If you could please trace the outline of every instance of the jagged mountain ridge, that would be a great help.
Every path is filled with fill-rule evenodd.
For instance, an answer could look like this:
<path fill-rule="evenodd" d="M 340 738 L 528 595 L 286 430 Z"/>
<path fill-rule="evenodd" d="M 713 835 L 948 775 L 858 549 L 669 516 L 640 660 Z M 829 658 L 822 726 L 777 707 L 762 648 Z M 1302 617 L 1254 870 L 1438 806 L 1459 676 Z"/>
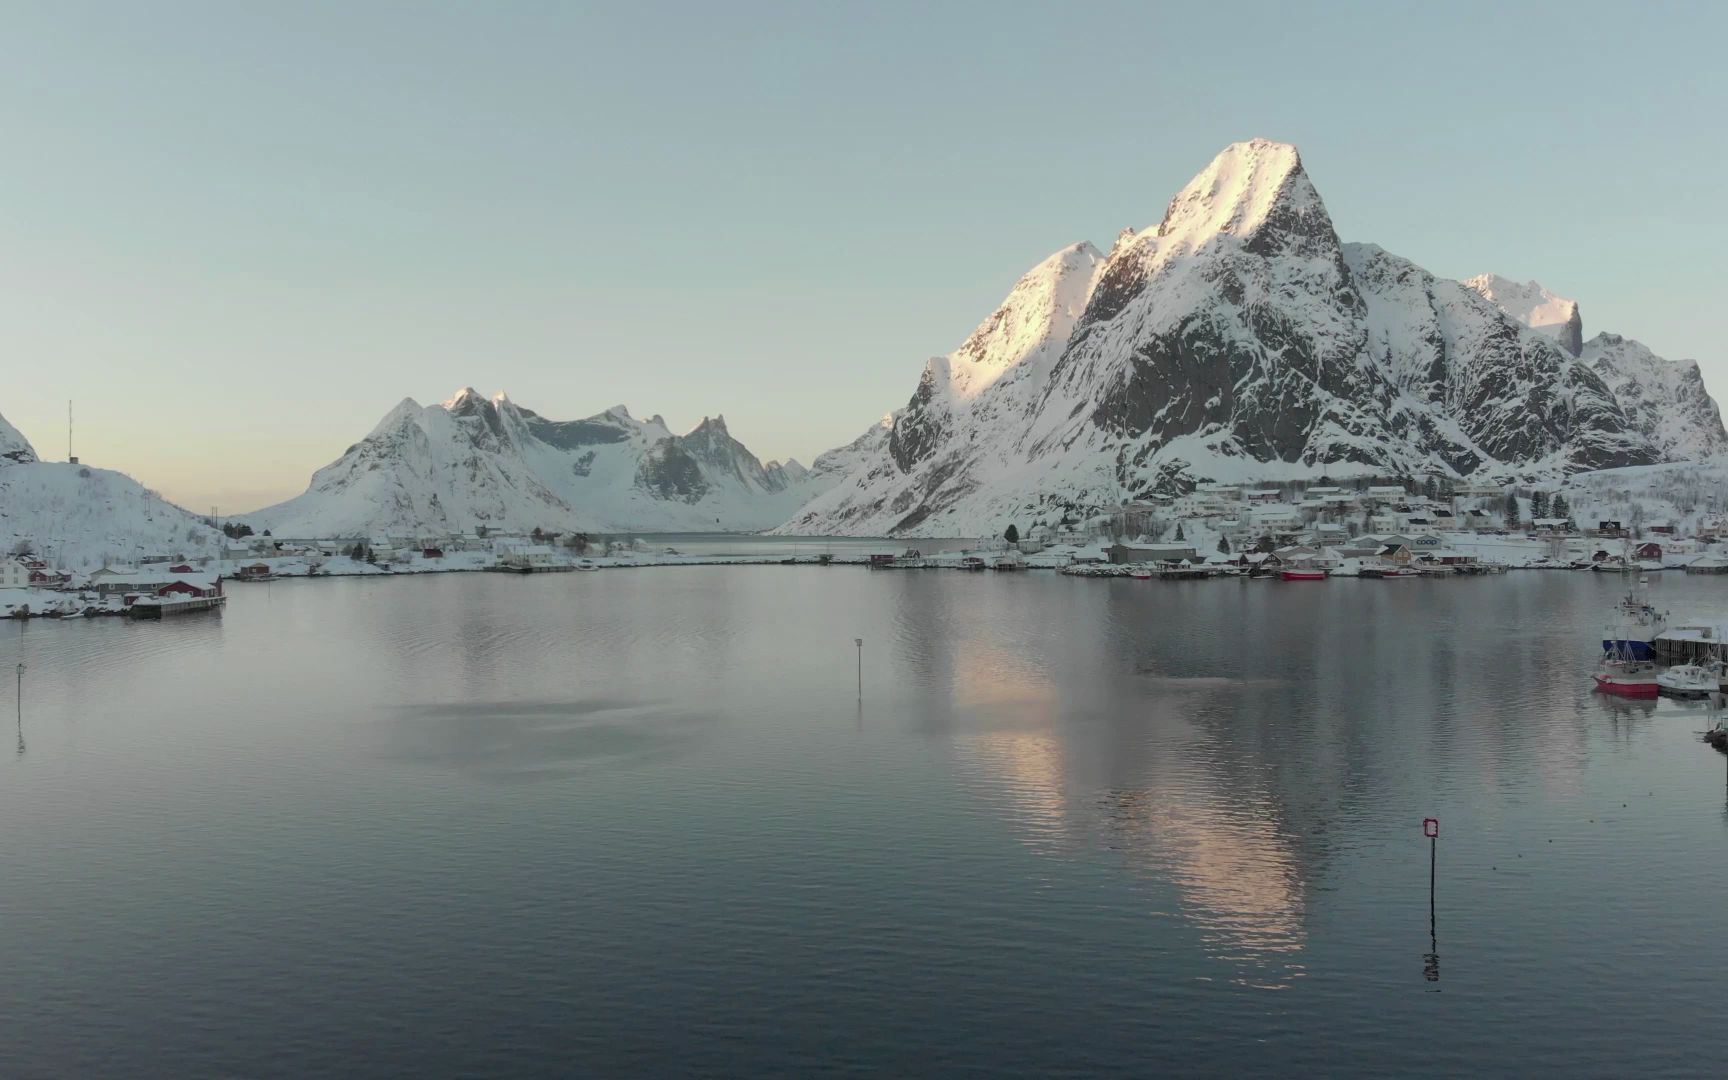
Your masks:
<path fill-rule="evenodd" d="M 1102 509 L 1206 480 L 1362 475 L 1545 476 L 1658 461 L 1687 438 L 1655 439 L 1620 400 L 1629 391 L 1463 283 L 1441 279 L 1373 245 L 1341 243 L 1294 147 L 1258 139 L 1229 147 L 1174 197 L 1156 230 L 1124 231 L 1106 257 L 1083 243 L 1063 249 L 1024 276 L 1004 303 L 954 355 L 927 363 L 909 403 L 892 415 L 887 446 L 805 507 L 781 531 L 796 533 L 967 535 Z M 1723 438 L 1711 403 L 1689 410 L 1699 444 Z M 1004 324 L 1017 328 L 1008 342 L 990 332 Z M 1064 304 L 1037 302 L 1061 292 Z"/>
<path fill-rule="evenodd" d="M 1666 360 L 1638 341 L 1603 331 L 1587 342 L 1582 339 L 1583 325 L 1576 302 L 1560 297 L 1533 281 L 1520 284 L 1486 273 L 1464 283 L 1497 304 L 1510 316 L 1535 330 L 1556 336 L 1582 363 L 1600 377 L 1641 434 L 1657 449 L 1663 462 L 1699 460 L 1728 450 L 1718 406 L 1707 392 L 1697 360 Z"/>
<path fill-rule="evenodd" d="M 469 387 L 437 405 L 423 406 L 408 398 L 392 409 L 367 437 L 316 473 L 304 494 L 242 517 L 247 523 L 283 536 L 346 536 L 398 533 L 437 535 L 476 528 L 614 531 L 678 531 L 760 529 L 781 521 L 821 486 L 797 461 L 763 463 L 728 432 L 723 416 L 706 418 L 688 434 L 674 435 L 659 415 L 640 421 L 621 405 L 582 420 L 554 421 L 516 404 L 501 392 L 489 400 Z"/>

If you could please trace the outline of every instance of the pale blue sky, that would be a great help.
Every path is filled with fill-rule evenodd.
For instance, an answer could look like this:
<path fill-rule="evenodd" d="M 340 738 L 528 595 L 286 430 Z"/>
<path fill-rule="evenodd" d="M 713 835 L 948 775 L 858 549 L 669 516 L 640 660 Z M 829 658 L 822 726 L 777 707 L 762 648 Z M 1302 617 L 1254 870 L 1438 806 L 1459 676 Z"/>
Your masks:
<path fill-rule="evenodd" d="M 7 60 L 0 68 L 0 409 L 49 456 L 63 457 L 65 399 L 78 400 L 80 455 L 132 474 L 192 507 L 240 511 L 293 494 L 404 395 L 429 403 L 468 383 L 562 419 L 621 403 L 684 428 L 715 412 L 762 457 L 802 457 L 847 440 L 910 395 L 924 358 L 952 350 L 1029 266 L 1063 245 L 1157 222 L 1169 197 L 1228 142 L 1259 135 L 1297 143 L 1344 239 L 1374 241 L 1448 277 L 1494 270 L 1580 299 L 1588 333 L 1607 328 L 1702 362 L 1713 392 L 1728 390 L 1717 308 L 1724 279 L 1728 4 L 768 4 L 0 3 Z"/>

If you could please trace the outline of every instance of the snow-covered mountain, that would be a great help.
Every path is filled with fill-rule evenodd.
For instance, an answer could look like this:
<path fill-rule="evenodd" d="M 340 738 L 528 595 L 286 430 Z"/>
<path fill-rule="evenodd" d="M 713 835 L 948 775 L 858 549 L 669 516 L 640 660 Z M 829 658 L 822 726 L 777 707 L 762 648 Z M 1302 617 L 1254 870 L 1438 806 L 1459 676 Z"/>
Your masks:
<path fill-rule="evenodd" d="M 782 521 L 823 484 L 797 461 L 762 463 L 728 432 L 723 417 L 706 418 L 688 434 L 674 435 L 659 415 L 640 421 L 621 405 L 580 421 L 553 421 L 517 405 L 501 392 L 490 400 L 466 388 L 443 403 L 424 407 L 408 398 L 391 410 L 368 436 L 316 473 L 304 494 L 240 518 L 257 530 L 269 528 L 278 536 L 314 537 L 461 532 L 475 527 L 608 531 L 758 530 Z"/>
<path fill-rule="evenodd" d="M 39 461 L 28 441 L 0 417 L 0 555 L 27 548 L 62 569 L 88 571 L 106 564 L 132 563 L 151 554 L 193 558 L 221 555 L 221 535 L 207 520 L 175 506 L 120 472 L 75 464 Z"/>
<path fill-rule="evenodd" d="M 1723 452 L 1728 445 L 1718 407 L 1705 388 L 1699 366 L 1695 360 L 1668 361 L 1639 342 L 1603 331 L 1585 343 L 1578 303 L 1555 295 L 1534 281 L 1521 284 L 1493 274 L 1484 274 L 1464 282 L 1519 322 L 1556 339 L 1600 378 L 1641 435 L 1655 447 L 1660 462 L 1691 461 Z"/>
<path fill-rule="evenodd" d="M 1603 380 L 1641 433 L 1657 448 L 1661 461 L 1694 461 L 1728 450 L 1728 440 L 1717 404 L 1706 390 L 1698 363 L 1694 360 L 1668 361 L 1637 341 L 1603 331 L 1582 345 L 1580 360 Z"/>
<path fill-rule="evenodd" d="M 1713 403 L 1693 405 L 1670 435 L 1648 429 L 1635 402 L 1656 394 L 1629 360 L 1618 383 L 1560 343 L 1577 315 L 1576 305 L 1528 287 L 1487 289 L 1544 328 L 1534 331 L 1469 284 L 1445 280 L 1373 245 L 1341 243 L 1294 146 L 1259 140 L 1231 145 L 1174 197 L 1156 229 L 1122 232 L 1107 256 L 1083 242 L 1057 252 L 1024 275 L 1002 306 L 954 353 L 929 361 L 908 404 L 889 416 L 884 444 L 796 514 L 782 532 L 841 534 L 969 535 L 1093 512 L 1207 480 L 1289 479 L 1322 475 L 1560 476 L 1582 470 L 1648 464 L 1725 437 Z"/>
<path fill-rule="evenodd" d="M 1520 283 L 1496 274 L 1483 274 L 1466 280 L 1464 284 L 1481 294 L 1519 322 L 1558 341 L 1572 356 L 1578 356 L 1583 346 L 1581 313 L 1576 301 L 1558 296 L 1534 281 Z"/>

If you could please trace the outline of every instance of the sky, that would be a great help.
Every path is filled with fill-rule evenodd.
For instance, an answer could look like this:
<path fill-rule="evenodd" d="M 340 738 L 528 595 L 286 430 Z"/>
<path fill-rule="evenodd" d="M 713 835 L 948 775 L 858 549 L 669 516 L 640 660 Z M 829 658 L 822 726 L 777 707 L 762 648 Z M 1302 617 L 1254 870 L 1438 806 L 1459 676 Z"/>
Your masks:
<path fill-rule="evenodd" d="M 804 459 L 849 440 L 910 396 L 926 357 L 952 351 L 1028 269 L 1061 246 L 1156 224 L 1171 196 L 1228 143 L 1257 136 L 1296 143 L 1343 239 L 1374 242 L 1449 278 L 1497 271 L 1580 300 L 1587 336 L 1605 328 L 1701 363 L 1712 393 L 1728 392 L 1728 362 L 1715 311 L 1728 270 L 1725 192 L 1728 4 L 1621 4 L 699 3 L 105 2 L 0 3 L 7 53 L 0 84 L 0 410 L 48 458 L 65 458 L 66 401 L 76 401 L 76 452 L 85 462 L 123 470 L 193 510 L 245 511 L 291 496 L 405 396 L 430 404 L 469 384 L 561 420 L 622 404 L 684 430 L 715 413 L 760 457 Z"/>

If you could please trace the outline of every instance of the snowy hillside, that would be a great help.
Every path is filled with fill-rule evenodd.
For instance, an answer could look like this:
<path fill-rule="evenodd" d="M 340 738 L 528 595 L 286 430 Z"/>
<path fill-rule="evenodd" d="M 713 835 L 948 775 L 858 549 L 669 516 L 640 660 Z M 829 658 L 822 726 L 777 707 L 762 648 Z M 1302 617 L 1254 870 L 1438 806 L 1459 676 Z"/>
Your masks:
<path fill-rule="evenodd" d="M 1562 487 L 1572 517 L 1580 526 L 1591 527 L 1604 520 L 1618 521 L 1639 534 L 1650 526 L 1665 523 L 1675 525 L 1680 535 L 1691 535 L 1706 525 L 1719 532 L 1728 526 L 1728 453 L 1704 460 L 1590 472 L 1569 477 Z"/>
<path fill-rule="evenodd" d="M 1559 344 L 1578 307 L 1544 291 L 1491 279 L 1486 289 L 1547 331 L 1532 330 L 1472 286 L 1439 278 L 1373 245 L 1341 243 L 1294 147 L 1258 140 L 1229 146 L 1173 199 L 1156 229 L 1123 232 L 1107 256 L 1085 243 L 1068 246 L 1032 269 L 957 351 L 927 363 L 908 404 L 890 416 L 885 444 L 799 512 L 781 531 L 816 534 L 971 535 L 1091 513 L 1205 481 L 1375 475 L 1536 478 L 1657 462 L 1725 438 L 1703 386 L 1656 386 L 1645 369 L 1625 359 L 1613 376 Z M 1647 421 L 1641 401 L 1674 399 L 1696 391 L 1674 431 Z"/>
<path fill-rule="evenodd" d="M 144 556 L 163 555 L 193 558 L 221 554 L 221 534 L 206 521 L 171 504 L 119 472 L 63 463 L 38 462 L 0 467 L 0 551 L 10 553 L 24 546 L 60 569 L 85 572 L 105 565 L 134 564 Z"/>
<path fill-rule="evenodd" d="M 501 393 L 490 400 L 466 388 L 442 404 L 424 407 L 408 398 L 388 413 L 368 436 L 315 474 L 305 494 L 239 518 L 257 530 L 269 528 L 278 536 L 317 537 L 402 533 L 455 533 L 476 527 L 602 531 L 758 530 L 780 522 L 823 485 L 821 477 L 796 462 L 763 464 L 729 433 L 722 417 L 707 418 L 687 435 L 673 435 L 659 416 L 639 421 L 621 405 L 580 421 L 552 421 L 514 403 Z"/>

